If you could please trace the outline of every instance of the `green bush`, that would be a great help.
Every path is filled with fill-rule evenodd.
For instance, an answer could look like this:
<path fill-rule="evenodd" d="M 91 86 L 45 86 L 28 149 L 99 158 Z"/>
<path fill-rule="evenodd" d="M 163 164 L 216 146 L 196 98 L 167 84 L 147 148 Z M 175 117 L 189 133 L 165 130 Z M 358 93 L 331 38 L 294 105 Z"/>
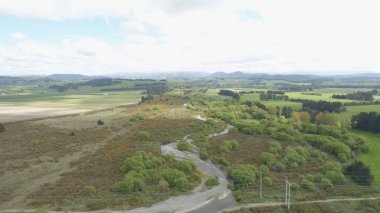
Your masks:
<path fill-rule="evenodd" d="M 256 180 L 256 169 L 253 165 L 245 164 L 238 164 L 235 168 L 231 170 L 230 175 L 235 185 L 239 188 L 244 188 L 254 184 Z"/>
<path fill-rule="evenodd" d="M 199 153 L 200 158 L 203 160 L 207 160 L 209 157 L 207 150 L 207 148 L 200 148 Z"/>
<path fill-rule="evenodd" d="M 308 180 L 304 179 L 301 181 L 301 183 L 302 187 L 307 190 L 310 191 L 315 191 L 316 189 L 314 183 Z"/>
<path fill-rule="evenodd" d="M 263 184 L 266 186 L 272 186 L 272 179 L 269 177 L 264 177 L 263 180 Z"/>
<path fill-rule="evenodd" d="M 281 172 L 285 171 L 285 167 L 284 164 L 279 161 L 275 161 L 270 167 L 270 170 L 274 171 Z"/>
<path fill-rule="evenodd" d="M 100 120 L 98 120 L 97 123 L 99 125 L 104 125 L 104 121 Z"/>
<path fill-rule="evenodd" d="M 85 195 L 88 196 L 94 196 L 96 193 L 96 188 L 94 186 L 88 185 L 89 186 L 85 186 L 84 191 Z"/>
<path fill-rule="evenodd" d="M 35 140 L 31 140 L 31 142 L 33 145 L 37 145 L 40 144 L 40 141 L 38 140 L 33 139 Z"/>
<path fill-rule="evenodd" d="M 280 143 L 275 141 L 271 141 L 273 142 L 270 142 L 269 146 L 270 148 L 270 152 L 274 154 L 275 154 L 279 153 L 282 149 L 282 147 Z"/>
<path fill-rule="evenodd" d="M 333 171 L 340 172 L 340 166 L 336 163 L 332 162 L 328 162 L 322 166 L 321 169 L 322 173 L 324 173 L 324 174 L 329 171 Z"/>
<path fill-rule="evenodd" d="M 170 188 L 175 188 L 181 191 L 185 191 L 189 189 L 191 186 L 184 172 L 180 171 L 177 169 L 166 168 L 161 171 L 159 176 L 160 176 L 161 179 L 167 181 L 167 184 L 168 182 Z"/>
<path fill-rule="evenodd" d="M 240 147 L 239 143 L 235 140 L 224 140 L 222 144 L 221 144 L 219 149 L 220 153 L 228 153 L 232 151 L 238 150 Z"/>
<path fill-rule="evenodd" d="M 141 131 L 137 133 L 137 137 L 139 141 L 146 141 L 150 139 L 150 133 L 146 131 Z"/>
<path fill-rule="evenodd" d="M 183 151 L 189 151 L 191 150 L 191 146 L 190 145 L 187 141 L 183 140 L 182 140 L 178 142 L 177 146 L 178 150 Z"/>
<path fill-rule="evenodd" d="M 184 161 L 178 161 L 176 167 L 179 170 L 185 173 L 186 174 L 191 174 L 192 172 L 196 170 L 196 168 L 195 164 L 191 161 L 187 160 L 182 160 Z"/>
<path fill-rule="evenodd" d="M 219 185 L 219 180 L 217 176 L 211 176 L 213 177 L 208 177 L 205 182 L 205 185 L 209 187 L 211 187 Z"/>
<path fill-rule="evenodd" d="M 327 173 L 326 171 L 325 177 L 329 179 L 334 184 L 345 184 L 347 182 L 345 176 L 340 172 L 332 171 L 328 171 Z"/>
<path fill-rule="evenodd" d="M 262 152 L 260 155 L 260 162 L 265 165 L 269 166 L 275 161 L 275 157 L 272 153 L 266 152 Z"/>
<path fill-rule="evenodd" d="M 229 166 L 229 162 L 223 157 L 214 157 L 212 158 L 212 162 L 213 162 L 217 164 L 223 165 L 223 166 L 227 167 Z"/>
<path fill-rule="evenodd" d="M 299 184 L 298 184 L 295 182 L 291 183 L 291 187 L 290 185 L 291 190 L 293 190 L 298 191 L 300 188 Z"/>
<path fill-rule="evenodd" d="M 141 121 L 145 119 L 144 115 L 139 113 L 135 113 L 137 114 L 132 115 L 129 120 L 134 122 L 139 121 Z"/>
<path fill-rule="evenodd" d="M 326 189 L 331 189 L 333 186 L 330 180 L 326 178 L 322 178 L 321 183 L 321 188 Z"/>

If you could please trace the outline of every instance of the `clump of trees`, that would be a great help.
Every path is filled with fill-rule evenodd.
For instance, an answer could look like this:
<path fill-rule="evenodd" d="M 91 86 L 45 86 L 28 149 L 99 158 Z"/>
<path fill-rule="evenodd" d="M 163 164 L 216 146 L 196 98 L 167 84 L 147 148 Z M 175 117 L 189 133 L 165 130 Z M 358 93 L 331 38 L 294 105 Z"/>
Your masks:
<path fill-rule="evenodd" d="M 237 167 L 231 169 L 229 173 L 229 175 L 237 188 L 245 188 L 252 185 L 256 182 L 256 177 L 257 175 L 255 166 L 248 164 L 239 164 L 235 166 Z"/>
<path fill-rule="evenodd" d="M 362 92 L 358 91 L 360 92 L 355 92 L 346 94 L 344 95 L 340 95 L 336 94 L 332 95 L 332 98 L 341 99 L 350 99 L 354 100 L 369 101 L 373 101 L 374 99 L 373 93 L 371 92 Z"/>
<path fill-rule="evenodd" d="M 286 118 L 288 118 L 292 116 L 293 111 L 292 107 L 288 106 L 284 106 L 281 111 L 281 115 L 285 117 Z"/>
<path fill-rule="evenodd" d="M 200 174 L 195 165 L 190 161 L 178 161 L 171 157 L 157 157 L 150 153 L 147 153 L 143 151 L 139 151 L 127 158 L 126 158 L 121 168 L 121 171 L 126 174 L 123 179 L 115 183 L 112 188 L 112 191 L 120 193 L 141 192 L 145 192 L 148 187 L 155 187 L 158 185 L 162 192 L 167 190 L 182 191 L 187 191 L 200 182 L 201 178 Z"/>
<path fill-rule="evenodd" d="M 229 96 L 233 98 L 238 101 L 240 100 L 240 96 L 239 93 L 229 90 L 219 90 L 218 94 L 221 95 L 225 96 Z"/>
<path fill-rule="evenodd" d="M 143 103 L 147 101 L 155 99 L 154 98 L 154 96 L 150 95 L 145 96 L 147 97 L 143 96 L 142 95 L 141 99 L 140 103 Z"/>
<path fill-rule="evenodd" d="M 326 112 L 320 112 L 316 115 L 315 119 L 315 123 L 317 124 L 321 124 L 334 126 L 338 126 L 339 124 L 339 123 L 333 114 Z"/>
<path fill-rule="evenodd" d="M 300 122 L 309 123 L 310 121 L 310 114 L 307 112 L 303 111 L 301 112 L 292 112 L 292 118 L 294 122 Z"/>
<path fill-rule="evenodd" d="M 303 111 L 314 110 L 321 112 L 327 111 L 328 112 L 335 112 L 337 113 L 346 111 L 346 107 L 340 102 L 336 102 L 322 101 L 316 101 L 304 99 L 290 99 L 290 101 L 297 102 L 301 102 Z"/>
<path fill-rule="evenodd" d="M 380 114 L 379 114 L 376 112 L 362 112 L 357 115 L 354 115 L 351 120 L 352 128 L 360 130 L 368 131 L 376 133 L 380 133 Z"/>
<path fill-rule="evenodd" d="M 260 100 L 281 100 L 288 101 L 289 99 L 289 97 L 282 91 L 268 91 L 264 93 L 260 93 L 259 98 L 260 96 Z"/>

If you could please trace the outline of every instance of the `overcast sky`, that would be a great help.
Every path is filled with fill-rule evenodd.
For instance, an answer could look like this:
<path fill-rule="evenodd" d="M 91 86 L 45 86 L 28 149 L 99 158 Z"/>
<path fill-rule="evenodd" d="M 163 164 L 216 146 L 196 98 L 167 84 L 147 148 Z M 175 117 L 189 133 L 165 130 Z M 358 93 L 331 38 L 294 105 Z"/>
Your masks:
<path fill-rule="evenodd" d="M 65 73 L 100 74 L 139 72 L 214 71 L 240 71 L 279 73 L 308 73 L 319 74 L 371 72 L 380 72 L 380 5 L 379 0 L 215 0 L 0 0 L 0 75 L 13 75 Z"/>

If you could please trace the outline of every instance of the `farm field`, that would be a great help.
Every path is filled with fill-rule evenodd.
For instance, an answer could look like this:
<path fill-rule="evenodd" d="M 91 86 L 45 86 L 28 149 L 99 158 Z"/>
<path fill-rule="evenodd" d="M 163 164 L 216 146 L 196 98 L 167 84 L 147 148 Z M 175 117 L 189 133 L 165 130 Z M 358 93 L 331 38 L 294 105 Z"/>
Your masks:
<path fill-rule="evenodd" d="M 124 91 L 122 92 L 111 92 L 97 93 L 77 94 L 63 93 L 37 94 L 15 95 L 6 95 L 0 96 L 0 122 L 6 122 L 52 116 L 78 113 L 107 108 L 109 108 L 121 105 L 126 105 L 136 103 L 141 99 L 141 91 Z"/>
<path fill-rule="evenodd" d="M 330 97 L 334 94 L 345 94 L 348 92 L 318 92 L 318 90 L 316 90 L 312 92 L 287 92 L 284 94 L 288 95 L 290 99 L 306 99 L 316 101 L 320 101 L 320 100 L 324 101 L 328 101 L 332 102 L 336 101 L 337 102 L 344 102 L 342 103 L 349 102 L 355 102 L 355 100 L 341 99 L 337 99 Z M 314 95 L 316 94 L 321 94 L 319 95 Z"/>
<path fill-rule="evenodd" d="M 347 106 L 347 111 L 345 112 L 337 113 L 333 114 L 340 120 L 343 125 L 349 125 L 352 117 L 354 115 L 360 114 L 358 113 L 362 112 L 369 112 L 374 111 L 379 113 L 380 111 L 380 105 L 360 105 L 358 106 Z"/>
<path fill-rule="evenodd" d="M 374 182 L 377 186 L 380 186 L 380 154 L 379 156 L 380 150 L 380 134 L 376 134 L 363 131 L 356 130 L 352 130 L 352 131 L 355 135 L 362 136 L 366 137 L 369 143 L 369 152 L 364 154 L 359 155 L 359 158 L 364 162 L 369 165 L 375 177 Z"/>

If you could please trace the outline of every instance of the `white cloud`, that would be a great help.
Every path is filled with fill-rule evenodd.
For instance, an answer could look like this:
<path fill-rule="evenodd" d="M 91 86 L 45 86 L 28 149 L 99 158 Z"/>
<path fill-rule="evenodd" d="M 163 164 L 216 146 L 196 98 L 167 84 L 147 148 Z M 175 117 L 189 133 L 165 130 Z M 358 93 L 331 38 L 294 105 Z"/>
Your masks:
<path fill-rule="evenodd" d="M 23 34 L 15 33 L 10 35 L 18 44 L 0 45 L 0 65 L 9 70 L 27 70 L 38 72 L 71 72 L 104 73 L 136 71 L 172 71 L 195 70 L 215 71 L 220 70 L 232 71 L 237 70 L 276 72 L 292 72 L 297 71 L 326 73 L 336 70 L 370 70 L 380 72 L 380 61 L 377 57 L 380 53 L 380 32 L 377 28 L 380 15 L 377 11 L 378 2 L 374 0 L 357 1 L 353 0 L 315 1 L 294 0 L 282 1 L 268 0 L 264 1 L 254 0 L 223 0 L 201 1 L 160 0 L 124 1 L 110 0 L 106 1 L 84 0 L 36 0 L 32 1 L 14 0 L 10 1 L 0 0 L 0 15 L 10 15 L 52 20 L 77 19 L 99 16 L 107 18 L 122 18 L 119 30 L 124 39 L 116 43 L 88 37 L 62 38 L 62 42 L 54 44 L 28 38 Z M 242 19 L 240 15 L 241 11 L 254 11 L 259 19 L 254 17 Z"/>
<path fill-rule="evenodd" d="M 28 39 L 28 36 L 27 35 L 23 33 L 16 32 L 11 34 L 10 33 L 10 37 L 14 40 L 18 41 L 22 41 Z"/>

